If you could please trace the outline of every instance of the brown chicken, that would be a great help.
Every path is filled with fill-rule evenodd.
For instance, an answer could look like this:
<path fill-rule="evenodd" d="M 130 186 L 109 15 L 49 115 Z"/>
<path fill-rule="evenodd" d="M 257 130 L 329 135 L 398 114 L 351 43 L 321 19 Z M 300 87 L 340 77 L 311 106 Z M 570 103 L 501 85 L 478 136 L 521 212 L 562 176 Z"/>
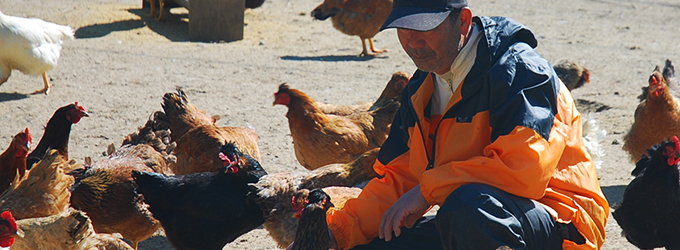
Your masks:
<path fill-rule="evenodd" d="M 95 162 L 89 167 L 71 173 L 77 178 L 72 190 L 71 205 L 75 208 L 86 212 L 91 219 L 96 232 L 101 233 L 119 233 L 132 242 L 132 247 L 136 250 L 139 242 L 153 235 L 160 226 L 160 222 L 156 220 L 143 202 L 143 198 L 134 191 L 136 185 L 131 175 L 133 170 L 151 172 L 168 173 L 167 160 L 163 156 L 163 152 L 159 152 L 149 144 L 170 140 L 156 137 L 169 134 L 162 131 L 155 132 L 153 128 L 156 123 L 152 118 L 143 127 L 139 128 L 139 132 L 127 136 L 123 146 L 114 153 L 108 157 Z M 159 145 L 157 148 L 168 148 Z"/>
<path fill-rule="evenodd" d="M 23 233 L 23 237 L 16 237 L 15 242 L 10 249 L 49 249 L 72 250 L 133 250 L 130 246 L 122 240 L 111 235 L 107 234 L 98 234 L 94 231 L 90 220 L 83 212 L 70 208 L 65 212 L 47 217 L 24 219 L 16 221 L 19 230 Z"/>
<path fill-rule="evenodd" d="M 393 102 L 400 102 L 401 94 L 408 83 L 410 77 L 407 73 L 399 71 L 399 72 L 394 73 L 379 97 L 373 104 L 369 102 L 355 105 L 338 105 L 316 102 L 317 107 L 325 114 L 340 115 L 345 116 L 355 114 L 359 112 L 370 111 L 374 110 L 387 104 Z"/>
<path fill-rule="evenodd" d="M 58 153 L 58 151 L 53 149 L 48 151 L 44 159 L 37 164 L 18 185 L 14 185 L 4 193 L 0 199 L 0 211 L 11 210 L 15 218 L 20 219 L 43 217 L 59 214 L 68 208 L 70 196 L 69 190 L 74 182 L 73 176 L 66 175 L 64 169 L 70 169 L 71 167 L 64 156 Z"/>
<path fill-rule="evenodd" d="M 311 12 L 311 16 L 318 20 L 325 20 L 330 17 L 334 27 L 343 33 L 352 36 L 359 36 L 362 42 L 363 50 L 360 56 L 373 56 L 387 51 L 374 48 L 373 38 L 379 31 L 381 26 L 387 18 L 392 9 L 392 0 L 325 0 L 322 4 L 318 6 Z M 367 39 L 371 50 L 370 53 L 366 46 Z"/>
<path fill-rule="evenodd" d="M 176 147 L 173 152 L 176 157 L 176 163 L 170 164 L 170 167 L 175 174 L 181 175 L 198 172 L 217 172 L 223 167 L 222 161 L 218 156 L 222 146 L 229 142 L 234 142 L 238 147 L 240 151 L 250 155 L 259 161 L 261 161 L 259 147 L 257 143 L 258 137 L 253 129 L 237 127 L 219 127 L 215 124 L 216 118 L 207 116 L 205 111 L 200 110 L 188 101 L 184 92 L 179 88 L 177 93 L 167 93 L 163 96 L 164 101 L 162 105 L 165 112 L 158 115 L 157 119 L 163 121 L 164 125 L 170 128 L 172 141 L 176 142 Z"/>
<path fill-rule="evenodd" d="M 351 187 L 359 185 L 377 176 L 373 169 L 373 165 L 377 156 L 379 149 L 373 149 L 351 163 L 342 165 L 338 164 L 329 165 L 306 173 L 295 173 L 283 172 L 264 176 L 256 184 L 251 184 L 252 188 L 249 198 L 259 205 L 264 215 L 265 221 L 264 226 L 281 249 L 287 247 L 295 238 L 295 233 L 298 223 L 298 219 L 294 217 L 295 209 L 291 204 L 293 197 L 300 196 L 300 191 L 335 186 L 342 186 Z M 348 197 L 356 197 L 356 191 L 347 191 L 340 189 L 330 191 L 342 205 Z"/>
<path fill-rule="evenodd" d="M 389 127 L 400 104 L 399 102 L 391 102 L 372 111 L 362 112 L 347 116 L 327 115 L 319 110 L 314 100 L 306 94 L 298 90 L 289 88 L 286 83 L 279 85 L 279 90 L 275 95 L 274 105 L 278 104 L 288 106 L 287 118 L 289 122 L 289 126 L 294 143 L 295 155 L 300 164 L 310 170 L 334 163 L 349 163 L 368 150 L 379 147 L 386 139 L 389 132 Z"/>
<path fill-rule="evenodd" d="M 623 149 L 629 154 L 631 161 L 635 161 L 647 153 L 646 149 L 659 142 L 673 135 L 680 134 L 680 114 L 678 108 L 678 97 L 674 96 L 672 89 L 677 87 L 679 83 L 674 74 L 673 65 L 668 61 L 664 69 L 664 76 L 657 67 L 649 79 L 649 93 L 644 101 L 639 104 L 635 111 L 634 122 L 631 128 L 623 138 L 624 142 Z M 658 125 L 663 123 L 663 127 Z"/>
<path fill-rule="evenodd" d="M 590 71 L 584 67 L 580 65 L 575 62 L 566 59 L 560 61 L 555 65 L 553 67 L 558 76 L 570 91 L 575 89 L 581 87 L 590 81 Z"/>
<path fill-rule="evenodd" d="M 58 150 L 60 154 L 64 155 L 66 160 L 68 157 L 68 143 L 72 124 L 78 123 L 82 117 L 87 117 L 89 116 L 86 110 L 76 102 L 75 104 L 70 104 L 57 109 L 50 119 L 45 127 L 45 130 L 38 144 L 32 152 L 27 157 L 27 169 L 30 170 L 35 163 L 41 160 L 46 153 L 48 149 L 54 149 Z"/>
<path fill-rule="evenodd" d="M 299 221 L 295 237 L 295 243 L 287 249 L 296 250 L 325 250 L 329 249 L 331 240 L 328 232 L 329 230 L 326 219 L 326 213 L 328 209 L 334 206 L 331 196 L 320 189 L 316 189 L 309 191 L 305 189 L 301 197 L 293 200 L 293 206 L 300 210 L 298 215 Z"/>
<path fill-rule="evenodd" d="M 26 169 L 26 157 L 30 148 L 32 137 L 27 127 L 25 130 L 14 136 L 10 145 L 0 156 L 0 194 L 7 190 L 12 182 L 18 177 L 19 180 L 24 177 Z"/>

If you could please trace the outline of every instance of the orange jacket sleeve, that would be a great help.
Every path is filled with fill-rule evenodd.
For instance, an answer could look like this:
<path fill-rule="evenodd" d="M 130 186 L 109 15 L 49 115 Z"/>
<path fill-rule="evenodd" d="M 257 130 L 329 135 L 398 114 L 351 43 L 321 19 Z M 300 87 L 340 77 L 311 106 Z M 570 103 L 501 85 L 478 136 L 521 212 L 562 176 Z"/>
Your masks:
<path fill-rule="evenodd" d="M 546 188 L 565 148 L 565 139 L 557 133 L 552 133 L 549 142 L 532 129 L 518 126 L 510 134 L 499 137 L 484 149 L 484 156 L 473 157 L 467 160 L 446 163 L 427 171 L 423 172 L 420 182 L 421 191 L 423 195 L 430 204 L 442 204 L 451 192 L 461 185 L 467 183 L 481 183 L 501 188 L 505 191 L 516 195 L 533 199 L 539 199 L 543 197 Z"/>
<path fill-rule="evenodd" d="M 331 210 L 327 215 L 327 221 L 331 230 L 334 234 L 338 243 L 339 249 L 347 249 L 358 245 L 367 243 L 377 236 L 381 218 L 386 210 L 397 201 L 399 197 L 417 185 L 417 179 L 413 176 L 408 167 L 408 152 L 394 159 L 388 166 L 376 166 L 384 171 L 384 177 L 379 179 L 374 179 L 367 184 L 358 198 L 349 200 L 342 210 Z M 381 164 L 377 160 L 376 165 Z"/>

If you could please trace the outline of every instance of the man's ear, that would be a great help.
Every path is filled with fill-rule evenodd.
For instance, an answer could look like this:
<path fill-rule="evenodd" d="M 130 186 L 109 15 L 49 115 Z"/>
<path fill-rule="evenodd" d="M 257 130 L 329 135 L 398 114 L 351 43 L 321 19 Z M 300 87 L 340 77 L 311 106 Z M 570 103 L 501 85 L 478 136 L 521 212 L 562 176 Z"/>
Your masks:
<path fill-rule="evenodd" d="M 471 9 L 467 7 L 463 7 L 465 8 L 462 8 L 460 14 L 459 13 L 460 27 L 461 35 L 463 35 L 467 36 L 471 29 L 472 15 Z"/>

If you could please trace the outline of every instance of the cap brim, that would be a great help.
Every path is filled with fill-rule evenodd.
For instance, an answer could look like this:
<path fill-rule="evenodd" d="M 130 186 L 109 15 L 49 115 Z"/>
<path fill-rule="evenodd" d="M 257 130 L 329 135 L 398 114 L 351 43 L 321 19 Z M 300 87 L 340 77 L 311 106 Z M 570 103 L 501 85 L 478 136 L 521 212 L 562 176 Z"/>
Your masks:
<path fill-rule="evenodd" d="M 451 12 L 451 10 L 445 11 L 436 10 L 424 8 L 408 7 L 398 7 L 393 9 L 381 28 L 380 30 L 391 28 L 400 28 L 421 31 L 428 31 L 433 29 L 440 25 L 448 16 Z"/>

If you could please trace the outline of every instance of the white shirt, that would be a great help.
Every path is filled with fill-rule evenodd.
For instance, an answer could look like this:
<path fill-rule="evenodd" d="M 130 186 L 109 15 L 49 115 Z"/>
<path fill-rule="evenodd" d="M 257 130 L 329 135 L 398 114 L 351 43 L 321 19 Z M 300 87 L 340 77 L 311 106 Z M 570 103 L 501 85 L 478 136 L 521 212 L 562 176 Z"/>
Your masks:
<path fill-rule="evenodd" d="M 432 99 L 432 106 L 431 115 L 440 115 L 444 113 L 448 103 L 453 95 L 454 92 L 462 82 L 471 69 L 475 61 L 477 48 L 481 37 L 481 29 L 474 23 L 472 23 L 470 39 L 467 43 L 461 50 L 458 55 L 452 63 L 450 71 L 442 75 L 435 74 L 433 81 L 434 85 Z"/>

